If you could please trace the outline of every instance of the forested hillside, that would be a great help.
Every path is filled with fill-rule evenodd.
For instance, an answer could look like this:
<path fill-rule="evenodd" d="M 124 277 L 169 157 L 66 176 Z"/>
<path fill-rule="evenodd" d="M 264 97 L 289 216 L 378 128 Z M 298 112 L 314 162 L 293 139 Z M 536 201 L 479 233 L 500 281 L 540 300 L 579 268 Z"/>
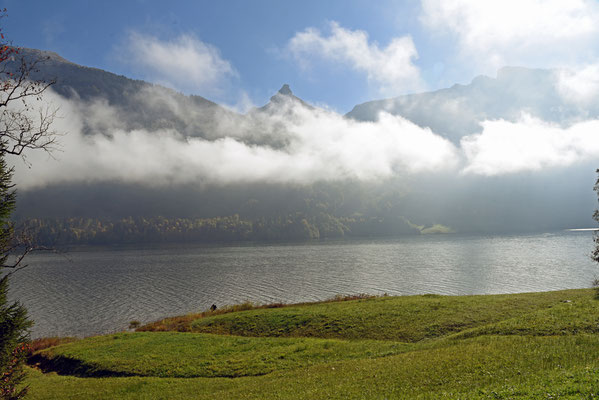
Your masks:
<path fill-rule="evenodd" d="M 419 234 L 424 227 L 415 226 L 403 217 L 394 219 L 360 216 L 338 218 L 325 213 L 310 216 L 300 213 L 277 217 L 250 219 L 241 218 L 237 215 L 202 219 L 153 217 L 155 218 L 132 217 L 115 220 L 103 220 L 96 218 L 32 219 L 20 222 L 18 229 L 24 232 L 37 244 L 50 246 L 143 243 L 198 243 L 252 241 L 289 241 L 394 235 Z"/>

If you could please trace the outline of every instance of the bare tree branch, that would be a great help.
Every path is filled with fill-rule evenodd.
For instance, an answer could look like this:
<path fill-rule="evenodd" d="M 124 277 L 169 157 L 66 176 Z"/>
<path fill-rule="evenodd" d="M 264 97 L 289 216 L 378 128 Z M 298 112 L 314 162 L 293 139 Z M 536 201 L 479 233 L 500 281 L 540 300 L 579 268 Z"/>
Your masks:
<path fill-rule="evenodd" d="M 4 157 L 8 155 L 19 156 L 27 163 L 25 156 L 29 150 L 42 150 L 50 153 L 57 150 L 57 139 L 59 135 L 51 127 L 57 115 L 58 110 L 42 103 L 43 94 L 55 83 L 54 79 L 50 81 L 32 79 L 33 75 L 38 72 L 40 67 L 48 58 L 42 57 L 35 59 L 25 57 L 18 48 L 12 46 L 0 31 L 0 161 L 3 167 L 1 173 L 3 196 L 0 202 L 3 223 L 0 227 L 0 271 L 9 269 L 11 274 L 25 267 L 23 261 L 27 255 L 33 251 L 46 250 L 55 251 L 55 250 L 34 245 L 31 237 L 25 234 L 15 235 L 14 227 L 7 219 L 14 205 L 14 186 L 10 181 L 12 170 L 5 165 Z M 0 19 L 6 15 L 6 10 L 0 10 Z"/>

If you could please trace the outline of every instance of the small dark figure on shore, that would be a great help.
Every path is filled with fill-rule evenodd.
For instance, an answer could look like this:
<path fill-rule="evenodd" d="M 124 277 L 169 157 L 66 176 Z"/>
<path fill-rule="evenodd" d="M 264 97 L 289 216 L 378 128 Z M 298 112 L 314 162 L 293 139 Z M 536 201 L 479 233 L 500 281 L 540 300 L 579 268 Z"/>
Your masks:
<path fill-rule="evenodd" d="M 218 307 L 214 304 L 212 304 L 211 308 L 210 306 L 210 311 L 214 312 L 217 308 Z"/>

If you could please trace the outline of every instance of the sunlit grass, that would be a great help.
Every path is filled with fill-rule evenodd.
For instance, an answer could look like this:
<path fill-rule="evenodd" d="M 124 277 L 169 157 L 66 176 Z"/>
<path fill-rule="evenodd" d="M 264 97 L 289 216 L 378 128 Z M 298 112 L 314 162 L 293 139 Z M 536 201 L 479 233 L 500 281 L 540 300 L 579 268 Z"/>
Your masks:
<path fill-rule="evenodd" d="M 251 309 L 196 318 L 188 327 L 247 335 L 241 336 L 170 332 L 140 332 L 101 336 L 59 345 L 39 352 L 50 362 L 64 358 L 77 361 L 82 376 L 95 370 L 135 376 L 94 378 L 33 371 L 29 374 L 30 397 L 34 399 L 263 399 L 538 399 L 591 399 L 599 397 L 599 306 L 592 290 L 566 291 L 515 295 L 454 297 L 432 296 L 389 297 L 266 309 Z"/>
<path fill-rule="evenodd" d="M 285 307 L 274 309 L 260 309 L 200 318 L 191 323 L 191 330 L 197 332 L 250 336 L 320 337 L 326 338 L 392 340 L 410 342 L 436 338 L 468 329 L 513 318 L 532 318 L 531 313 L 565 305 L 567 310 L 579 312 L 578 318 L 588 318 L 592 315 L 599 316 L 591 304 L 592 290 L 570 290 L 543 293 L 481 296 L 442 296 L 434 295 L 374 298 L 340 303 L 326 303 Z M 560 315 L 561 320 L 570 321 L 570 315 Z M 585 309 L 580 309 L 582 302 Z"/>

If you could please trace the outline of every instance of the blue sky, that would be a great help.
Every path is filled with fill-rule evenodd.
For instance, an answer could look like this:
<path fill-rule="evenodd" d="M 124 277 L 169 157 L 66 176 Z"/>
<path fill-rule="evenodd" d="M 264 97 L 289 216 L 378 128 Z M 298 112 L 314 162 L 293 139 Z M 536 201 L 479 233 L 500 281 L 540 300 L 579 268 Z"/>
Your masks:
<path fill-rule="evenodd" d="M 494 75 L 497 69 L 505 64 L 547 68 L 552 67 L 582 68 L 597 62 L 599 11 L 596 1 L 575 0 L 567 2 L 534 0 L 491 2 L 462 0 L 352 1 L 175 1 L 168 3 L 149 0 L 125 1 L 49 1 L 3 0 L 0 6 L 8 8 L 8 17 L 2 21 L 4 32 L 15 45 L 51 50 L 74 62 L 170 86 L 189 94 L 196 94 L 242 109 L 250 104 L 262 105 L 284 83 L 289 83 L 297 96 L 343 113 L 364 101 L 450 86 L 454 83 L 467 83 L 478 74 Z"/>

